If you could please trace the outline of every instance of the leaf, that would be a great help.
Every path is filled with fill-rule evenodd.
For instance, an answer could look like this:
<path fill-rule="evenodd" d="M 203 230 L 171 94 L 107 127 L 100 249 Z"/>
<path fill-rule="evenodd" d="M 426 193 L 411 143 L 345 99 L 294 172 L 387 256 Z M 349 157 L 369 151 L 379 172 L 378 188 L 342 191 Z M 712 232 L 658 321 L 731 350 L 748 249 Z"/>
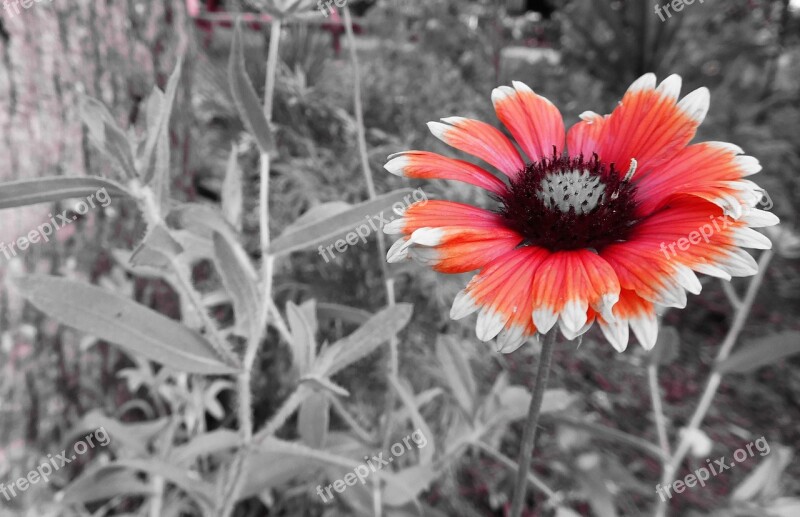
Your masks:
<path fill-rule="evenodd" d="M 168 130 L 163 130 L 157 142 L 153 161 L 155 165 L 151 186 L 153 190 L 156 205 L 160 207 L 165 213 L 169 208 L 168 202 L 171 184 L 171 164 L 170 160 L 171 152 L 171 147 L 170 134 Z M 159 105 L 152 108 L 153 111 L 151 116 L 151 106 L 148 102 L 148 121 L 154 117 L 158 117 L 164 101 L 163 97 L 164 95 L 158 88 L 154 88 L 153 94 L 158 100 Z"/>
<path fill-rule="evenodd" d="M 317 312 L 320 319 L 337 319 L 347 323 L 360 325 L 368 321 L 373 314 L 363 309 L 356 308 L 334 303 L 326 303 L 322 302 L 317 304 Z"/>
<path fill-rule="evenodd" d="M 274 437 L 268 437 L 263 440 L 259 446 L 259 450 L 263 452 L 270 452 L 290 455 L 299 458 L 309 458 L 321 465 L 334 465 L 346 468 L 351 469 L 360 464 L 358 461 L 323 450 L 311 448 L 301 443 L 282 440 Z"/>
<path fill-rule="evenodd" d="M 12 208 L 75 198 L 85 198 L 104 189 L 107 194 L 112 197 L 131 196 L 129 192 L 121 185 L 113 181 L 98 177 L 46 177 L 33 180 L 22 180 L 0 184 L 0 209 Z"/>
<path fill-rule="evenodd" d="M 173 451 L 170 457 L 170 462 L 177 465 L 182 465 L 189 464 L 199 457 L 203 457 L 220 453 L 237 448 L 241 443 L 241 436 L 237 432 L 225 429 L 220 429 L 199 435 L 193 438 L 187 443 L 177 447 Z"/>
<path fill-rule="evenodd" d="M 353 208 L 352 204 L 342 201 L 333 201 L 315 205 L 305 212 L 284 230 L 285 233 L 317 223 L 322 222 L 335 216 L 348 211 Z"/>
<path fill-rule="evenodd" d="M 405 303 L 401 303 L 383 309 L 355 331 L 327 348 L 321 353 L 317 362 L 314 367 L 315 373 L 321 377 L 329 377 L 373 352 L 407 325 L 413 312 L 413 305 Z"/>
<path fill-rule="evenodd" d="M 242 228 L 243 200 L 242 172 L 238 164 L 236 147 L 232 146 L 227 164 L 225 176 L 222 186 L 221 197 L 222 213 L 225 218 L 236 230 L 240 232 Z"/>
<path fill-rule="evenodd" d="M 299 410 L 297 428 L 302 441 L 307 445 L 314 448 L 323 448 L 325 444 L 330 422 L 330 403 L 327 395 L 323 392 L 318 392 L 309 396 L 301 405 Z"/>
<path fill-rule="evenodd" d="M 264 115 L 263 109 L 245 69 L 245 65 L 241 24 L 237 21 L 233 37 L 228 67 L 228 74 L 229 84 L 234 101 L 240 116 L 245 125 L 256 141 L 261 153 L 268 154 L 274 149 L 272 132 Z"/>
<path fill-rule="evenodd" d="M 260 320 L 261 302 L 258 289 L 259 283 L 258 276 L 253 265 L 245 251 L 237 241 L 232 241 L 216 231 L 213 235 L 214 251 L 214 261 L 226 290 L 232 297 L 237 326 L 251 338 L 260 334 L 259 330 Z"/>
<path fill-rule="evenodd" d="M 675 361 L 678 357 L 680 345 L 680 336 L 676 328 L 669 326 L 665 326 L 659 330 L 658 338 L 654 347 L 650 353 L 650 365 L 668 365 Z"/>
<path fill-rule="evenodd" d="M 141 480 L 138 474 L 132 471 L 120 468 L 114 469 L 99 467 L 80 476 L 63 489 L 61 502 L 66 505 L 79 504 L 85 504 L 102 501 L 121 496 L 150 495 L 153 490 L 152 484 Z"/>
<path fill-rule="evenodd" d="M 124 423 L 106 416 L 99 410 L 92 410 L 84 416 L 76 427 L 71 431 L 70 436 L 85 435 L 86 432 L 103 428 L 116 447 L 124 450 L 129 453 L 144 454 L 148 451 L 149 443 L 166 429 L 169 421 L 166 417 L 151 421 L 139 423 Z"/>
<path fill-rule="evenodd" d="M 776 362 L 782 359 L 800 352 L 800 331 L 785 331 L 758 340 L 753 344 L 736 352 L 716 367 L 721 374 L 735 373 L 746 373 Z"/>
<path fill-rule="evenodd" d="M 411 390 L 410 385 L 393 376 L 389 376 L 389 380 L 392 386 L 398 394 L 409 412 L 412 422 L 417 429 L 427 440 L 429 446 L 420 449 L 420 465 L 428 465 L 432 463 L 435 452 L 435 445 L 432 439 L 433 435 L 429 427 L 419 411 L 417 403 Z"/>
<path fill-rule="evenodd" d="M 100 288 L 69 280 L 50 276 L 32 275 L 18 278 L 13 281 L 22 296 L 39 309 L 62 323 L 117 345 L 131 353 L 137 354 L 179 371 L 202 374 L 232 374 L 238 371 L 239 366 L 224 363 L 213 348 L 201 335 L 185 326 L 135 302 Z"/>
<path fill-rule="evenodd" d="M 511 421 L 515 421 L 523 419 L 527 414 L 531 398 L 529 390 L 517 385 L 513 385 L 505 388 L 499 395 L 499 400 L 500 404 L 494 416 L 498 419 L 507 419 Z M 540 413 L 545 414 L 563 411 L 576 400 L 576 396 L 563 389 L 549 389 L 544 392 Z"/>
<path fill-rule="evenodd" d="M 89 131 L 89 137 L 98 149 L 112 159 L 124 174 L 131 179 L 137 176 L 130 142 L 109 111 L 100 101 L 84 95 L 81 99 L 80 114 Z"/>
<path fill-rule="evenodd" d="M 223 379 L 217 379 L 207 388 L 203 394 L 203 401 L 206 411 L 215 419 L 219 421 L 223 420 L 226 414 L 224 409 L 218 398 L 220 392 L 227 389 L 235 392 L 236 388 L 234 384 L 231 381 Z"/>
<path fill-rule="evenodd" d="M 746 477 L 731 493 L 731 500 L 736 501 L 751 501 L 760 498 L 773 501 L 780 493 L 780 481 L 786 468 L 790 465 L 794 456 L 794 452 L 791 448 L 776 443 L 771 448 L 766 450 L 763 455 L 772 452 L 754 469 Z M 758 440 L 764 440 L 763 436 Z"/>
<path fill-rule="evenodd" d="M 200 505 L 207 508 L 213 506 L 212 499 L 214 492 L 213 486 L 202 480 L 198 473 L 171 464 L 165 461 L 153 458 L 146 459 L 119 459 L 107 466 L 111 467 L 120 466 L 129 469 L 144 472 L 153 476 L 159 476 L 177 486 L 192 497 Z"/>
<path fill-rule="evenodd" d="M 300 250 L 312 249 L 337 237 L 352 230 L 357 226 L 364 229 L 362 233 L 366 236 L 375 231 L 383 231 L 378 224 L 381 219 L 388 220 L 384 217 L 384 213 L 390 210 L 393 204 L 403 202 L 404 196 L 408 196 L 414 190 L 408 189 L 400 189 L 357 205 L 344 212 L 339 213 L 331 217 L 320 219 L 316 217 L 310 218 L 311 222 L 302 225 L 292 226 L 270 243 L 269 253 L 277 256 Z"/>
<path fill-rule="evenodd" d="M 464 411 L 469 415 L 473 414 L 475 397 L 477 392 L 477 386 L 468 362 L 463 351 L 452 336 L 440 335 L 437 340 L 436 353 L 452 393 Z"/>
<path fill-rule="evenodd" d="M 313 374 L 309 374 L 300 378 L 300 382 L 306 384 L 315 391 L 328 391 L 333 394 L 344 397 L 349 397 L 350 393 L 344 388 L 335 383 L 328 378 L 324 378 Z"/>
<path fill-rule="evenodd" d="M 169 125 L 178 84 L 180 80 L 183 58 L 180 57 L 168 81 L 165 94 L 159 95 L 157 87 L 151 97 L 152 103 L 148 101 L 148 129 L 144 149 L 140 159 L 142 166 L 142 176 L 144 184 L 148 184 L 159 173 L 158 182 L 169 183 Z M 166 155 L 164 149 L 157 149 L 166 145 Z M 157 117 L 153 116 L 157 112 Z"/>
<path fill-rule="evenodd" d="M 321 468 L 320 462 L 311 457 L 299 457 L 285 452 L 269 451 L 252 454 L 252 458 L 246 463 L 247 467 L 244 476 L 244 485 L 239 496 L 240 501 L 254 496 L 268 489 L 286 485 L 295 478 L 306 478 L 312 475 Z"/>
<path fill-rule="evenodd" d="M 173 208 L 167 215 L 166 220 L 170 226 L 179 229 L 184 229 L 191 232 L 200 237 L 207 239 L 211 241 L 214 232 L 220 233 L 229 240 L 234 241 L 238 240 L 235 229 L 224 218 L 219 210 L 211 206 L 195 203 L 186 203 Z"/>
<path fill-rule="evenodd" d="M 130 264 L 134 267 L 140 267 L 162 269 L 167 269 L 170 265 L 183 250 L 179 243 L 175 241 L 166 229 L 160 225 L 156 225 L 146 235 L 141 244 L 135 249 L 130 258 Z"/>
<path fill-rule="evenodd" d="M 316 342 L 314 330 L 304 314 L 298 306 L 289 301 L 286 307 L 286 313 L 292 339 L 291 344 L 294 364 L 300 374 L 302 375 L 308 372 L 315 358 L 316 352 Z"/>
<path fill-rule="evenodd" d="M 432 465 L 417 465 L 395 473 L 391 472 L 383 473 L 383 477 L 386 481 L 386 485 L 383 490 L 383 495 L 382 499 L 385 504 L 391 506 L 402 506 L 416 500 L 423 491 L 427 490 L 437 477 L 437 472 Z"/>
<path fill-rule="evenodd" d="M 769 506 L 765 508 L 766 514 L 772 517 L 797 517 L 800 513 L 800 498 L 792 497 L 780 497 L 771 502 Z"/>

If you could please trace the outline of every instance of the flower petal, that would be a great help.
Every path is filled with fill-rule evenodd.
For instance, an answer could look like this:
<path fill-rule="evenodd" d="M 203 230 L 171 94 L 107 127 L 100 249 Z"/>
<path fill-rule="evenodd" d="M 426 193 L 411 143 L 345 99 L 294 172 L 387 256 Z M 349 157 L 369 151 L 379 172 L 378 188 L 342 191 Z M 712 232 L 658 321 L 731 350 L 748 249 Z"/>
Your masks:
<path fill-rule="evenodd" d="M 620 299 L 613 309 L 615 321 L 611 323 L 606 322 L 602 317 L 598 316 L 598 323 L 607 338 L 620 353 L 626 349 L 628 342 L 628 326 L 632 330 L 640 344 L 647 350 L 652 349 L 657 339 L 658 331 L 658 320 L 655 307 L 652 303 L 638 296 L 634 291 L 623 289 L 620 294 Z"/>
<path fill-rule="evenodd" d="M 461 203 L 443 200 L 425 200 L 409 205 L 400 217 L 384 225 L 384 233 L 391 234 L 401 234 L 409 235 L 418 229 L 428 227 L 433 228 L 447 226 L 455 226 L 492 229 L 504 227 L 502 216 L 484 209 Z"/>
<path fill-rule="evenodd" d="M 439 122 L 429 122 L 428 127 L 434 135 L 448 145 L 479 158 L 495 167 L 510 177 L 514 177 L 526 167 L 517 150 L 504 134 L 492 126 L 483 122 L 459 117 L 442 118 L 443 123 Z"/>
<path fill-rule="evenodd" d="M 751 207 L 761 199 L 762 193 L 753 184 L 742 179 L 760 170 L 760 165 L 755 158 L 740 155 L 741 149 L 730 144 L 717 142 L 706 142 L 686 147 L 676 154 L 673 158 L 654 168 L 647 174 L 636 178 L 636 182 L 640 204 L 637 212 L 642 216 L 655 212 L 669 201 L 670 197 L 680 194 L 693 195 L 710 201 L 738 216 L 745 207 Z"/>
<path fill-rule="evenodd" d="M 587 159 L 591 158 L 599 149 L 599 138 L 607 118 L 596 113 L 592 112 L 585 112 L 579 116 L 583 120 L 572 127 L 567 134 L 567 147 L 571 156 L 583 156 Z"/>
<path fill-rule="evenodd" d="M 548 251 L 535 247 L 525 247 L 512 250 L 497 258 L 487 267 L 473 278 L 459 296 L 459 309 L 464 306 L 479 306 L 480 310 L 476 330 L 479 339 L 487 341 L 499 335 L 498 350 L 508 353 L 519 347 L 525 340 L 536 332 L 531 320 L 532 300 L 531 291 L 535 272 L 544 259 L 549 255 Z"/>
<path fill-rule="evenodd" d="M 435 153 L 419 151 L 410 151 L 393 155 L 384 167 L 393 174 L 403 177 L 418 179 L 433 179 L 456 180 L 480 187 L 497 195 L 503 194 L 506 190 L 506 186 L 503 181 L 480 167 L 465 161 L 445 157 Z"/>
<path fill-rule="evenodd" d="M 657 89 L 654 74 L 647 74 L 632 84 L 619 105 L 608 118 L 600 134 L 600 159 L 606 163 L 614 163 L 618 171 L 628 171 L 632 158 L 638 161 L 637 174 L 641 175 L 670 158 L 686 146 L 694 136 L 698 127 L 705 117 L 709 104 L 709 91 L 705 88 L 694 91 L 678 103 L 675 89 L 679 86 L 677 79 L 669 79 Z"/>
<path fill-rule="evenodd" d="M 498 117 L 511 133 L 520 146 L 532 161 L 537 161 L 543 158 L 552 156 L 555 148 L 556 153 L 560 155 L 564 148 L 565 136 L 565 129 L 562 116 L 557 107 L 547 99 L 533 92 L 528 86 L 523 83 L 514 81 L 514 88 L 506 87 L 496 88 L 492 93 L 492 100 Z"/>
<path fill-rule="evenodd" d="M 602 258 L 587 250 L 571 250 L 552 253 L 539 268 L 534 279 L 532 319 L 541 333 L 547 333 L 553 326 L 559 317 L 565 328 L 576 334 L 588 321 L 587 313 L 590 306 L 597 311 L 602 312 L 612 319 L 611 309 L 618 299 L 620 286 L 617 276 L 611 266 Z"/>
<path fill-rule="evenodd" d="M 523 241 L 523 237 L 513 230 L 503 227 L 490 229 L 466 227 L 441 227 L 437 228 L 423 228 L 415 231 L 410 238 L 409 256 L 441 273 L 455 274 L 468 272 L 483 268 L 500 256 L 514 249 Z"/>

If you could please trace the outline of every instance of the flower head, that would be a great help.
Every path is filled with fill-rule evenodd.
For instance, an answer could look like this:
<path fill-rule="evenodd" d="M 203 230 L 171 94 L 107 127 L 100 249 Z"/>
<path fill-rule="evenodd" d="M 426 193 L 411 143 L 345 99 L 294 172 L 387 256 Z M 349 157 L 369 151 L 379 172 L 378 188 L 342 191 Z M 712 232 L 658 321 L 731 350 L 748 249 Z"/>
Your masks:
<path fill-rule="evenodd" d="M 529 337 L 548 332 L 557 324 L 568 340 L 580 336 L 596 321 L 611 344 L 621 352 L 627 347 L 630 329 L 647 350 L 654 345 L 658 331 L 656 312 L 661 307 L 686 307 L 686 290 L 697 295 L 702 287 L 695 272 L 727 279 L 755 274 L 758 264 L 741 247 L 770 249 L 771 241 L 751 228 L 778 224 L 775 215 L 756 208 L 764 192 L 746 177 L 760 171 L 760 163 L 733 144 L 717 142 L 690 143 L 709 108 L 709 91 L 703 87 L 680 99 L 681 78 L 673 74 L 657 86 L 654 74 L 647 74 L 632 84 L 616 109 L 606 117 L 587 111 L 566 135 L 562 115 L 552 103 L 520 82 L 493 90 L 492 99 L 497 115 L 518 146 L 493 126 L 479 121 L 454 116 L 428 125 L 434 135 L 442 141 L 489 164 L 505 176 L 504 180 L 473 163 L 422 151 L 408 151 L 391 156 L 386 170 L 403 177 L 462 181 L 487 190 L 498 206 L 492 211 L 456 202 L 437 200 L 412 205 L 384 231 L 403 235 L 388 252 L 389 262 L 413 258 L 443 273 L 478 272 L 453 302 L 451 317 L 458 319 L 478 311 L 477 336 L 485 342 L 496 337 L 499 351 L 514 352 Z"/>

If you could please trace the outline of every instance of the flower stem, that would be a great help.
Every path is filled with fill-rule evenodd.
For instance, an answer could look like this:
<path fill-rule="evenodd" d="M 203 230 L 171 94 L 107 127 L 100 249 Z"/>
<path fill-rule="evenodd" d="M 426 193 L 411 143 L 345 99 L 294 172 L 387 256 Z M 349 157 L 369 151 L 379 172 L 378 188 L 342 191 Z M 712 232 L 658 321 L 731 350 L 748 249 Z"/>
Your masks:
<path fill-rule="evenodd" d="M 664 456 L 664 461 L 671 456 L 670 446 L 667 433 L 665 415 L 664 415 L 659 382 L 658 381 L 658 368 L 654 363 L 648 366 L 647 371 L 654 416 L 659 441 L 659 445 Z"/>
<path fill-rule="evenodd" d="M 364 120 L 362 94 L 360 79 L 360 67 L 356 47 L 352 18 L 349 7 L 345 5 L 343 9 L 343 18 L 354 76 L 354 108 L 357 128 L 358 146 L 362 170 L 366 183 L 369 199 L 374 200 L 377 196 L 369 161 Z M 386 248 L 385 237 L 381 228 L 376 233 L 378 260 L 386 290 L 387 306 L 395 305 L 394 281 L 390 275 L 385 258 Z M 388 448 L 393 424 L 393 411 L 396 401 L 396 395 L 394 390 L 388 390 L 386 406 L 387 417 L 385 422 L 383 448 Z M 392 335 L 389 340 L 389 361 L 388 368 L 390 377 L 397 378 L 399 370 L 399 357 L 397 336 Z"/>
<path fill-rule="evenodd" d="M 715 369 L 710 376 L 697 407 L 691 418 L 690 422 L 682 436 L 679 443 L 664 469 L 662 479 L 662 484 L 668 484 L 672 482 L 691 445 L 690 441 L 694 431 L 699 429 L 711 405 L 722 380 L 722 374 Z M 774 254 L 772 250 L 766 250 L 761 255 L 758 265 L 758 272 L 751 281 L 744 297 L 737 308 L 733 323 L 728 332 L 718 352 L 715 364 L 718 365 L 729 356 L 743 328 L 764 278 L 770 262 Z M 659 501 L 656 508 L 655 515 L 662 517 L 667 516 L 667 505 L 665 501 Z"/>
<path fill-rule="evenodd" d="M 243 368 L 238 377 L 238 388 L 239 406 L 238 410 L 239 424 L 242 443 L 238 454 L 231 466 L 230 481 L 225 492 L 225 499 L 217 509 L 220 516 L 227 517 L 233 513 L 244 483 L 244 473 L 247 469 L 254 441 L 253 424 L 252 393 L 251 389 L 252 373 L 260 343 L 264 337 L 269 320 L 270 309 L 274 304 L 272 292 L 274 265 L 274 257 L 267 253 L 270 241 L 269 218 L 269 187 L 271 164 L 271 156 L 265 152 L 260 155 L 259 220 L 261 245 L 263 260 L 261 272 L 261 281 L 262 295 L 258 331 L 249 337 L 243 359 Z M 277 19 L 271 23 L 270 42 L 268 54 L 263 112 L 268 123 L 272 123 L 273 105 L 281 30 L 281 21 Z"/>
<path fill-rule="evenodd" d="M 518 462 L 518 469 L 510 517 L 520 517 L 526 494 L 528 475 L 530 468 L 530 460 L 534 450 L 537 427 L 544 394 L 548 381 L 551 363 L 556 341 L 556 331 L 552 330 L 545 336 L 541 352 L 535 384 L 524 430 Z"/>

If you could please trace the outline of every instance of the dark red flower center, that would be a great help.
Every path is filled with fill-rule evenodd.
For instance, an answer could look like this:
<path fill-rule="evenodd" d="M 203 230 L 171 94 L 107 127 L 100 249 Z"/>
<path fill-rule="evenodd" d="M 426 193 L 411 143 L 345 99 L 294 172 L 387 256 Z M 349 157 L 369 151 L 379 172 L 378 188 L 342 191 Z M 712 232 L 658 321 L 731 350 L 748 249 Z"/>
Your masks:
<path fill-rule="evenodd" d="M 536 245 L 553 251 L 590 248 L 598 251 L 612 243 L 626 241 L 637 220 L 635 215 L 636 203 L 636 188 L 629 180 L 633 170 L 620 174 L 612 163 L 609 167 L 600 161 L 597 155 L 586 161 L 583 156 L 574 158 L 556 155 L 528 165 L 511 183 L 507 191 L 500 199 L 502 205 L 500 211 L 509 226 L 525 237 L 524 245 Z"/>

